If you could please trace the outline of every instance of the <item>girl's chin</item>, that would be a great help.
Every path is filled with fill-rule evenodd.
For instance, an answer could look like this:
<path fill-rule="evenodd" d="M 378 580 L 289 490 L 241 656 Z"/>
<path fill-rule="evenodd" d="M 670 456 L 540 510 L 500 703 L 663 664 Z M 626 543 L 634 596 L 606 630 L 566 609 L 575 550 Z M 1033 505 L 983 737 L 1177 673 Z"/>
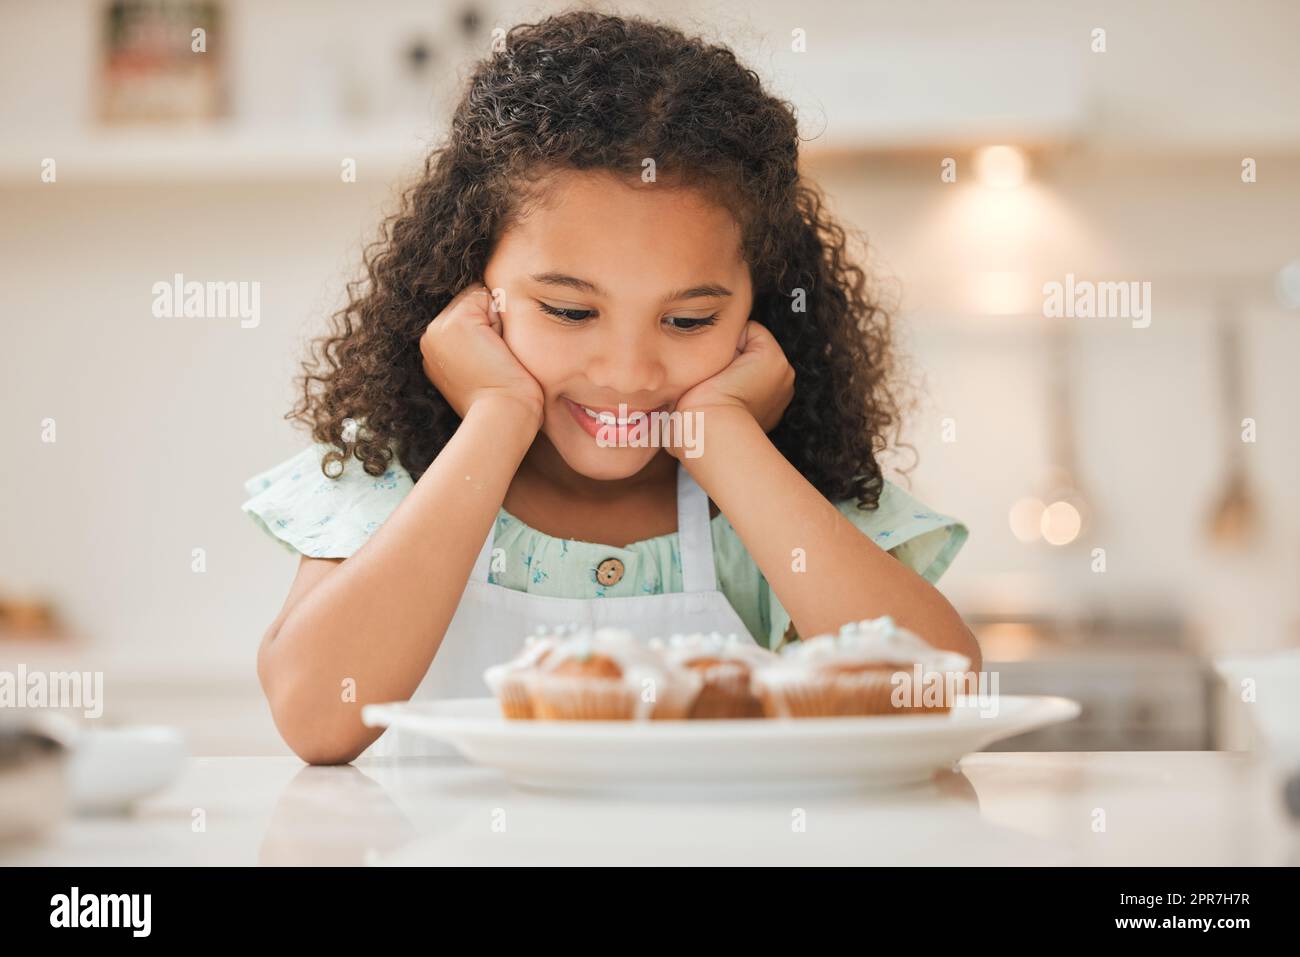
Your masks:
<path fill-rule="evenodd" d="M 546 436 L 568 466 L 576 472 L 589 478 L 600 480 L 616 480 L 630 477 L 637 474 L 663 450 L 654 446 L 602 447 L 590 436 L 576 429 L 562 426 L 558 431 L 564 433 L 558 437 L 546 423 L 543 430 Z"/>
<path fill-rule="evenodd" d="M 584 449 L 567 449 L 559 447 L 561 455 L 573 470 L 589 478 L 601 480 L 615 480 L 628 478 L 639 473 L 661 451 L 655 448 L 635 449 L 602 448 Z"/>

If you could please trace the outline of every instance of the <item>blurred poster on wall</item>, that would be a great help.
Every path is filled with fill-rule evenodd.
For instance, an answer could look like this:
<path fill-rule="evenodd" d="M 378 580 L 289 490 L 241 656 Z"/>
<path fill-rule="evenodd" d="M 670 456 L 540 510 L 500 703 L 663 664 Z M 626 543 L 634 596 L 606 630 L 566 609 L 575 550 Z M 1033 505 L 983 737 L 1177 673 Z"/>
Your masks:
<path fill-rule="evenodd" d="M 223 5 L 217 0 L 114 0 L 103 7 L 100 116 L 107 125 L 146 123 L 186 123 L 210 121 L 224 116 L 228 106 L 222 45 Z"/>

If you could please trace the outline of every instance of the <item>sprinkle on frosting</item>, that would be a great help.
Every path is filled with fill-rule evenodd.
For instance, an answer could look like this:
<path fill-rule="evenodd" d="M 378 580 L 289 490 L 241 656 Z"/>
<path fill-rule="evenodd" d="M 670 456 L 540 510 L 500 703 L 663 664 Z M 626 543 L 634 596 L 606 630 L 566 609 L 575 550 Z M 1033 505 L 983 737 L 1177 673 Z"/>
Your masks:
<path fill-rule="evenodd" d="M 649 645 L 675 664 L 684 665 L 701 658 L 710 658 L 726 661 L 740 661 L 752 667 L 768 663 L 775 658 L 772 652 L 762 648 L 748 635 L 742 636 L 735 633 L 723 634 L 717 631 L 671 634 L 666 641 L 660 637 L 650 639 Z"/>

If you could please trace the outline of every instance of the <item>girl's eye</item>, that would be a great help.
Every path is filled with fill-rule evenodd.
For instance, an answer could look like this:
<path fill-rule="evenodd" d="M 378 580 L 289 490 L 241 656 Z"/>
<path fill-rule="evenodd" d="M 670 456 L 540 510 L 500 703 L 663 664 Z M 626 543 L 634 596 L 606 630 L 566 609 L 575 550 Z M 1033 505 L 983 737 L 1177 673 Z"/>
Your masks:
<path fill-rule="evenodd" d="M 555 317 L 567 324 L 578 324 L 587 320 L 595 314 L 595 310 L 572 309 L 552 306 L 540 300 L 536 300 L 537 304 L 544 313 Z M 668 317 L 665 321 L 671 324 L 674 329 L 681 332 L 690 332 L 697 329 L 713 325 L 717 319 L 717 314 L 706 317 Z"/>
<path fill-rule="evenodd" d="M 713 325 L 717 319 L 717 314 L 703 318 L 685 317 L 669 317 L 668 322 L 673 323 L 684 323 L 689 325 L 674 325 L 674 328 L 680 331 L 687 332 L 697 329 Z"/>
<path fill-rule="evenodd" d="M 593 314 L 593 310 L 568 309 L 551 306 L 539 300 L 538 304 L 543 312 L 574 324 L 584 321 Z"/>

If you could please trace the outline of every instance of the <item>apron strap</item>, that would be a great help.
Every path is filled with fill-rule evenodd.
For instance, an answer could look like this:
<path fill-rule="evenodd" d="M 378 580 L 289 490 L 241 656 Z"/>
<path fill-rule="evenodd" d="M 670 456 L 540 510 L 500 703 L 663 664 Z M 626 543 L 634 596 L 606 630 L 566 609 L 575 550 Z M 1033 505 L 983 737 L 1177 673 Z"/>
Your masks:
<path fill-rule="evenodd" d="M 678 539 L 684 592 L 711 592 L 717 590 L 712 535 L 707 494 L 679 462 L 677 477 L 678 509 Z"/>

